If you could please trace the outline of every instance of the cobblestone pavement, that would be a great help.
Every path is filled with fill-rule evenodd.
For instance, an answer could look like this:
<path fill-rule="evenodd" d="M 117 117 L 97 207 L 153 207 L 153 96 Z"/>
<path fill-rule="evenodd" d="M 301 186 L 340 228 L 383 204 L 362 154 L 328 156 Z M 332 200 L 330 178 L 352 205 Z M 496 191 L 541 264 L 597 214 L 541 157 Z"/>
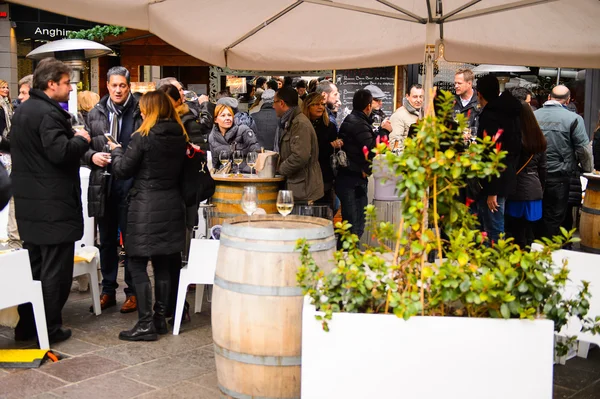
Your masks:
<path fill-rule="evenodd" d="M 187 398 L 208 399 L 219 398 L 215 368 L 210 321 L 210 304 L 205 299 L 202 314 L 192 314 L 191 322 L 183 324 L 179 337 L 168 334 L 160 337 L 158 341 L 139 343 L 120 341 L 117 334 L 122 330 L 132 328 L 138 314 L 121 314 L 118 310 L 124 299 L 121 288 L 117 298 L 118 306 L 105 311 L 98 318 L 88 311 L 91 302 L 89 292 L 81 293 L 74 288 L 64 311 L 65 325 L 73 330 L 73 338 L 52 347 L 67 358 L 57 363 L 46 363 L 38 369 L 0 370 L 0 399 L 37 398 L 41 399 L 66 398 L 104 399 L 135 398 L 155 399 L 162 398 Z M 554 366 L 554 398 L 600 399 L 600 349 L 594 348 L 587 359 L 576 358 L 569 360 L 565 366 Z M 0 327 L 0 349 L 31 347 L 33 343 L 18 344 L 13 341 L 12 329 Z M 190 292 L 187 298 L 193 308 L 195 292 Z"/>

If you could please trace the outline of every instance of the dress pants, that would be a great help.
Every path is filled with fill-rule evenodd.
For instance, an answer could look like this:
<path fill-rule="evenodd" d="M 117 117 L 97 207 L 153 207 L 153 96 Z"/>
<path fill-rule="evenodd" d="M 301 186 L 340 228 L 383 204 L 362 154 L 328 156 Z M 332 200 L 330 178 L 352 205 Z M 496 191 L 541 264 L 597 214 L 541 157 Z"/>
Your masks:
<path fill-rule="evenodd" d="M 73 276 L 74 258 L 74 242 L 52 245 L 36 245 L 24 241 L 23 247 L 29 251 L 30 261 L 33 279 L 41 281 L 49 337 L 53 335 L 62 327 L 62 310 L 69 296 Z M 20 318 L 17 328 L 29 336 L 33 336 L 35 331 L 35 324 L 32 306 L 29 302 L 18 307 Z"/>
<path fill-rule="evenodd" d="M 119 242 L 118 231 L 122 232 L 124 243 L 126 240 L 126 234 L 127 216 L 128 208 L 126 200 L 113 189 L 107 197 L 104 212 L 104 216 L 97 218 L 100 237 L 100 255 L 102 278 L 102 294 L 114 295 L 118 286 L 117 279 L 119 263 L 119 258 L 117 250 Z M 124 291 L 127 296 L 135 294 L 135 291 L 128 265 L 128 258 L 126 258 L 124 268 L 125 273 L 124 277 L 126 285 Z"/>
<path fill-rule="evenodd" d="M 560 235 L 560 228 L 564 221 L 568 208 L 570 181 L 569 177 L 550 177 L 546 179 L 543 197 L 543 202 L 542 219 L 536 223 L 536 238 L 540 238 L 544 237 L 551 238 L 556 235 Z"/>

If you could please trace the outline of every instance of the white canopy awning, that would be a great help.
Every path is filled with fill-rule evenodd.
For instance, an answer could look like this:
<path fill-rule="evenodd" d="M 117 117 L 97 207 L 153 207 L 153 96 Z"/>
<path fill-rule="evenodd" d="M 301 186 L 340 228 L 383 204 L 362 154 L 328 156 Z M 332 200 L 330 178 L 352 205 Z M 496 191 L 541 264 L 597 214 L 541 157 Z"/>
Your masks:
<path fill-rule="evenodd" d="M 595 0 L 415 0 L 186 0 L 11 0 L 13 2 L 78 18 L 150 31 L 172 45 L 206 62 L 235 69 L 266 70 L 286 70 L 337 69 L 418 63 L 423 61 L 426 41 L 444 42 L 446 60 L 475 63 L 590 68 L 600 68 L 600 2 Z M 426 38 L 427 24 L 434 26 L 434 37 Z"/>

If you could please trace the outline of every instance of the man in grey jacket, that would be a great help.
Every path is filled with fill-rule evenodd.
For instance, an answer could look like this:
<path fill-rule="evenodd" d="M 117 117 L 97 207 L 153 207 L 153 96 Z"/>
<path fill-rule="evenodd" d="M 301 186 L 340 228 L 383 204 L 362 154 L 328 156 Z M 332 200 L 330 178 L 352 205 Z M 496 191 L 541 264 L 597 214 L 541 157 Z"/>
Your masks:
<path fill-rule="evenodd" d="M 537 237 L 551 237 L 560 234 L 560 227 L 565 217 L 568 205 L 569 189 L 569 180 L 571 176 L 578 174 L 578 163 L 584 172 L 591 172 L 593 163 L 589 137 L 585 129 L 583 117 L 568 110 L 566 106 L 570 100 L 570 91 L 566 86 L 560 85 L 554 87 L 543 107 L 533 112 L 547 140 L 547 176 L 543 199 L 543 212 L 541 221 L 537 227 Z"/>

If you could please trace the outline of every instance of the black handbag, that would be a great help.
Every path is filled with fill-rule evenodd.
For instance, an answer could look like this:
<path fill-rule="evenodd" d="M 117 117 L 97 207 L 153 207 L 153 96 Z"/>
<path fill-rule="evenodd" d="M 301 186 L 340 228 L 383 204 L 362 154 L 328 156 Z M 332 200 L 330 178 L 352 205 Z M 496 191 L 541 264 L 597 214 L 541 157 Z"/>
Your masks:
<path fill-rule="evenodd" d="M 206 154 L 201 150 L 197 149 L 189 143 L 187 145 L 185 158 L 182 175 L 180 181 L 180 186 L 182 197 L 186 206 L 194 206 L 198 207 L 201 202 L 211 197 L 215 191 L 215 183 L 208 168 Z"/>

